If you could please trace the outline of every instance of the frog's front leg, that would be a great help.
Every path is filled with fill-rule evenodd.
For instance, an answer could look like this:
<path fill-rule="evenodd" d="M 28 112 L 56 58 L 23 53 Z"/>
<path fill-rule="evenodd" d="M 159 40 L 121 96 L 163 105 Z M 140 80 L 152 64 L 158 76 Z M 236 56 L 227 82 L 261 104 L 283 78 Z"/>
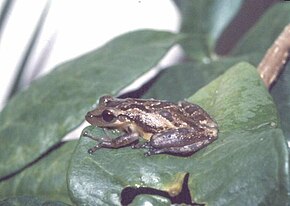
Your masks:
<path fill-rule="evenodd" d="M 93 139 L 98 139 L 99 141 L 99 143 L 93 147 L 88 150 L 89 155 L 90 154 L 93 154 L 96 150 L 103 147 L 104 148 L 118 148 L 129 145 L 130 144 L 138 140 L 139 138 L 140 137 L 136 134 L 132 134 L 126 133 L 114 139 L 109 138 L 107 137 L 99 138 L 95 138 L 88 135 L 83 134 Z"/>
<path fill-rule="evenodd" d="M 197 151 L 214 141 L 217 137 L 215 132 L 211 131 L 207 131 L 206 129 L 200 128 L 181 128 L 177 129 L 173 129 L 160 133 L 153 135 L 150 141 L 146 143 L 146 147 L 150 150 L 144 154 L 147 156 L 163 153 L 168 153 L 180 155 L 188 155 L 192 154 Z"/>

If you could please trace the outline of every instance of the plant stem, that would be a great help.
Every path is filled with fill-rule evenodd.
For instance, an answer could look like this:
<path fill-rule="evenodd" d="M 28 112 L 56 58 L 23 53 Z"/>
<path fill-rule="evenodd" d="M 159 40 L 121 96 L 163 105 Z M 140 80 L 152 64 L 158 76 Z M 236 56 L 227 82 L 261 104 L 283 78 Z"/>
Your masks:
<path fill-rule="evenodd" d="M 258 66 L 258 71 L 260 75 L 268 89 L 270 89 L 272 85 L 276 80 L 282 71 L 284 67 L 284 66 L 289 58 L 290 48 L 290 24 L 288 24 L 284 29 L 282 32 L 275 41 L 271 47 L 270 47 Z"/>

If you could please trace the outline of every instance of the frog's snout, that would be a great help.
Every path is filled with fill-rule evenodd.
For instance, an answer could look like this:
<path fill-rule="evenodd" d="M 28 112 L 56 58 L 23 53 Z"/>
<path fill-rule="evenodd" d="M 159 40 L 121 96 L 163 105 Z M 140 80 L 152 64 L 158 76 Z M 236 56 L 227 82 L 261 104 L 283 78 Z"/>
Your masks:
<path fill-rule="evenodd" d="M 93 125 L 95 117 L 91 112 L 88 112 L 85 116 L 86 121 Z"/>

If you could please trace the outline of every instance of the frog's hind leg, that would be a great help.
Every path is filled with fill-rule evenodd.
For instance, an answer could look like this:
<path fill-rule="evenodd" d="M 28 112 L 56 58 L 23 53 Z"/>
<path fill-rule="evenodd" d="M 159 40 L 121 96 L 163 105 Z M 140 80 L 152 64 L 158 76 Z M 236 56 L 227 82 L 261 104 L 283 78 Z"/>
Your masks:
<path fill-rule="evenodd" d="M 161 148 L 152 148 L 154 147 L 149 148 L 149 150 L 143 155 L 148 156 L 165 153 L 180 155 L 190 155 L 194 153 L 207 145 L 208 144 L 203 144 L 202 147 L 199 147 L 199 146 L 195 144 L 190 144 L 192 145 L 189 145 L 181 147 L 177 147 Z"/>
<path fill-rule="evenodd" d="M 96 145 L 94 147 L 89 149 L 88 152 L 90 154 L 94 153 L 97 149 L 102 148 L 118 148 L 123 147 L 129 145 L 134 142 L 137 141 L 138 141 L 139 137 L 138 135 L 128 134 L 126 133 L 114 139 L 108 138 L 104 138 Z"/>
<path fill-rule="evenodd" d="M 172 129 L 165 132 L 153 135 L 149 143 L 147 143 L 148 152 L 144 154 L 147 156 L 163 153 L 170 153 L 180 155 L 189 155 L 195 152 L 209 144 L 216 139 L 216 135 L 201 128 L 181 128 L 177 129 Z"/>

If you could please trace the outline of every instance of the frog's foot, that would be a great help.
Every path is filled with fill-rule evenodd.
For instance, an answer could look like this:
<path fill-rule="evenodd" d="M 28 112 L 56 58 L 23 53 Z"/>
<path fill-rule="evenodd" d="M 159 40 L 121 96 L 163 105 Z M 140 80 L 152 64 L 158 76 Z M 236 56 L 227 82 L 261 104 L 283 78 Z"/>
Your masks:
<path fill-rule="evenodd" d="M 137 143 L 132 145 L 131 148 L 134 149 L 147 148 L 151 147 L 151 146 L 149 142 L 139 142 Z"/>
<path fill-rule="evenodd" d="M 100 149 L 102 147 L 101 144 L 98 144 L 88 150 L 89 155 L 90 154 L 94 154 L 92 153 L 96 152 L 96 150 Z"/>
<path fill-rule="evenodd" d="M 188 145 L 177 147 L 159 148 L 157 148 L 151 145 L 148 146 L 148 151 L 144 154 L 146 157 L 148 156 L 165 153 L 170 154 L 181 156 L 186 156 L 191 155 L 195 152 L 201 149 L 205 145 L 199 146 L 201 145 L 191 144 L 189 145 Z"/>
<path fill-rule="evenodd" d="M 93 138 L 92 134 L 91 136 L 88 131 L 84 131 L 82 134 L 82 136 L 89 137 L 89 138 Z"/>
<path fill-rule="evenodd" d="M 90 154 L 93 154 L 95 152 L 99 149 L 102 148 L 106 148 L 104 147 L 109 148 L 116 148 L 113 141 L 110 140 L 109 142 L 103 141 L 101 141 L 93 147 L 88 150 L 89 155 Z"/>
<path fill-rule="evenodd" d="M 90 134 L 88 133 L 90 132 L 84 131 L 82 134 L 82 136 L 84 136 L 96 141 L 101 142 L 107 141 L 111 141 L 111 138 L 109 137 L 101 137 L 93 136 Z"/>
<path fill-rule="evenodd" d="M 161 148 L 163 149 L 152 148 L 154 147 L 149 147 L 149 150 L 143 154 L 145 155 L 143 156 L 148 157 L 154 155 L 168 152 L 168 150 L 166 149 Z"/>
<path fill-rule="evenodd" d="M 88 131 L 84 131 L 82 134 L 82 136 L 89 137 L 91 139 L 96 140 L 94 141 L 99 141 L 99 138 L 91 135 L 91 133 L 90 135 Z"/>

